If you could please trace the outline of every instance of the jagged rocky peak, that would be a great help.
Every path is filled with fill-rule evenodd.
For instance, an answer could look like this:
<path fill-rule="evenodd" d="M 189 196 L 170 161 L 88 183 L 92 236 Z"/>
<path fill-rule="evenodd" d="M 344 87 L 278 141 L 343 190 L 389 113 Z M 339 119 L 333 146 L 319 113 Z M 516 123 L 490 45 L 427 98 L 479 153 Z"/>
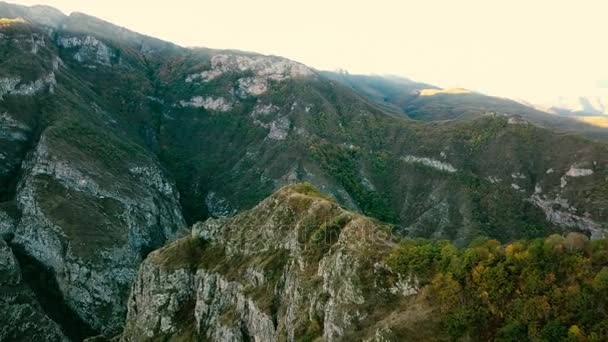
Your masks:
<path fill-rule="evenodd" d="M 102 42 L 94 37 L 89 35 L 84 37 L 72 36 L 58 38 L 57 43 L 62 48 L 74 50 L 73 59 L 79 62 L 91 65 L 96 63 L 101 65 L 110 66 L 112 62 L 116 57 L 112 49 Z"/>
<path fill-rule="evenodd" d="M 186 78 L 186 82 L 192 82 L 197 81 L 208 82 L 228 72 L 237 72 L 252 71 L 255 76 L 275 80 L 281 80 L 293 77 L 302 77 L 315 75 L 313 71 L 305 65 L 280 57 L 249 54 L 218 53 L 212 56 L 210 62 L 210 69 L 190 75 Z"/>
<path fill-rule="evenodd" d="M 219 341 L 293 341 L 297 339 L 334 341 L 355 338 L 359 340 L 380 340 L 398 337 L 425 317 L 422 312 L 408 310 L 407 305 L 418 291 L 417 280 L 394 275 L 383 261 L 395 243 L 383 225 L 366 217 L 345 210 L 307 184 L 298 184 L 283 188 L 253 208 L 228 219 L 210 219 L 194 226 L 191 235 L 154 252 L 145 260 L 132 290 L 126 327 L 121 339 L 126 342 L 177 338 Z"/>

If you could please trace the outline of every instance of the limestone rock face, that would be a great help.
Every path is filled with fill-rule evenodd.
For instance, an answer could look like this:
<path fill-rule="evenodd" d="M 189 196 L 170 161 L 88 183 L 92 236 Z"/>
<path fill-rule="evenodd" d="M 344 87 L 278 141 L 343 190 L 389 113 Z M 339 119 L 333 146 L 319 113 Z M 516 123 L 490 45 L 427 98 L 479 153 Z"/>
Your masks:
<path fill-rule="evenodd" d="M 14 233 L 15 223 L 15 218 L 13 217 L 3 209 L 0 209 L 0 235 L 7 236 L 5 237 L 10 237 Z"/>
<path fill-rule="evenodd" d="M 69 339 L 76 340 L 96 334 L 114 335 L 121 331 L 126 317 L 126 299 L 140 262 L 151 251 L 176 238 L 179 232 L 186 227 L 181 211 L 178 191 L 155 156 L 132 141 L 108 108 L 108 104 L 79 82 L 73 68 L 110 66 L 119 60 L 110 46 L 92 35 L 73 32 L 57 32 L 55 24 L 50 27 L 34 25 L 26 22 L 4 30 L 0 42 L 0 49 L 7 57 L 3 59 L 0 78 L 0 236 L 9 241 L 16 254 L 27 263 L 28 274 L 44 274 L 44 283 L 36 284 L 39 280 L 36 276 L 20 278 L 12 285 L 32 289 L 27 292 L 8 292 L 3 304 L 0 340 L 13 340 L 21 335 L 28 340 L 28 329 L 37 334 L 38 328 L 25 326 L 40 319 L 40 328 L 49 330 L 46 338 L 36 335 L 29 340 L 62 340 L 60 328 L 67 331 Z M 13 7 L 14 13 L 27 19 L 31 17 L 24 8 Z M 9 319 L 22 320 L 24 326 L 12 327 Z M 52 311 L 61 306 L 61 313 L 47 316 L 43 313 Z M 6 12 L 6 5 L 0 5 L 0 11 Z M 59 333 L 49 332 L 52 325 Z M 96 74 L 84 69 L 87 76 Z"/>
<path fill-rule="evenodd" d="M 45 76 L 32 82 L 23 83 L 19 77 L 5 78 L 0 79 L 0 100 L 4 95 L 11 94 L 9 95 L 29 96 L 33 95 L 45 89 L 48 89 L 52 92 L 56 83 L 55 74 L 52 72 Z"/>
<path fill-rule="evenodd" d="M 568 201 L 559 197 L 555 199 L 548 199 L 538 194 L 531 196 L 530 201 L 542 209 L 546 216 L 548 221 L 553 222 L 559 225 L 586 232 L 593 238 L 602 238 L 606 236 L 606 232 L 600 224 L 587 217 L 581 215 L 577 215 L 577 210 L 569 205 Z"/>
<path fill-rule="evenodd" d="M 62 48 L 73 50 L 73 59 L 81 63 L 84 63 L 92 67 L 96 64 L 107 66 L 111 65 L 116 56 L 110 47 L 93 36 L 88 35 L 84 37 L 59 37 L 57 43 Z"/>
<path fill-rule="evenodd" d="M 7 245 L 4 240 L 0 239 L 0 313 L 0 341 L 69 341 L 60 328 L 54 321 L 50 319 L 42 309 L 33 292 L 27 287 L 22 278 L 21 269 L 12 251 Z"/>
<path fill-rule="evenodd" d="M 224 112 L 229 111 L 232 107 L 232 105 L 222 97 L 216 98 L 212 98 L 210 97 L 204 98 L 200 96 L 195 96 L 189 101 L 180 101 L 180 105 L 184 107 L 204 108 L 208 110 L 222 111 Z"/>
<path fill-rule="evenodd" d="M 391 238 L 375 223 L 364 217 L 343 210 L 337 205 L 301 184 L 282 189 L 251 210 L 230 218 L 214 219 L 195 225 L 191 235 L 151 254 L 143 263 L 131 294 L 126 328 L 121 338 L 125 341 L 142 341 L 169 338 L 191 338 L 215 341 L 292 341 L 303 338 L 337 341 L 355 336 L 378 341 L 401 322 L 398 318 L 383 323 L 382 319 L 366 320 L 370 315 L 388 316 L 395 308 L 390 304 L 407 300 L 419 290 L 415 281 L 404 281 L 382 266 L 382 259 L 394 244 Z"/>
<path fill-rule="evenodd" d="M 57 283 L 67 305 L 94 330 L 109 334 L 118 332 L 122 325 L 126 311 L 125 301 L 140 261 L 150 251 L 175 238 L 178 231 L 185 227 L 178 201 L 177 191 L 152 160 L 136 159 L 114 170 L 104 165 L 103 160 L 88 157 L 82 147 L 69 146 L 49 128 L 42 136 L 30 158 L 24 164 L 24 176 L 17 190 L 16 199 L 22 215 L 16 226 L 14 244 L 55 274 Z"/>
<path fill-rule="evenodd" d="M 186 79 L 187 83 L 197 81 L 208 82 L 222 76 L 224 73 L 237 71 L 241 72 L 246 71 L 252 71 L 257 77 L 250 79 L 245 82 L 249 84 L 255 83 L 256 78 L 262 79 L 283 80 L 292 77 L 302 77 L 313 76 L 314 72 L 305 65 L 279 57 L 255 55 L 250 56 L 246 55 L 216 54 L 211 57 L 211 68 L 200 73 L 189 75 Z"/>

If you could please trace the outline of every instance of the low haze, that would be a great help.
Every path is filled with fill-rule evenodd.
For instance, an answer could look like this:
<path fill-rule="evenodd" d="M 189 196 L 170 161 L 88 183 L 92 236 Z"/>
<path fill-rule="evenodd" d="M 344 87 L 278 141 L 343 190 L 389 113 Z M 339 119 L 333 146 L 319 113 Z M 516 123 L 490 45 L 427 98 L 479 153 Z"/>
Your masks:
<path fill-rule="evenodd" d="M 486 1 L 398 1 L 380 0 L 363 4 L 350 1 L 318 1 L 296 2 L 275 0 L 261 1 L 189 1 L 177 0 L 166 2 L 108 0 L 104 1 L 48 0 L 44 4 L 56 7 L 67 13 L 78 11 L 93 15 L 136 31 L 187 46 L 202 46 L 214 48 L 230 48 L 284 56 L 320 69 L 345 69 L 352 73 L 379 74 L 394 74 L 445 87 L 465 87 L 494 95 L 523 98 L 533 101 L 543 101 L 559 95 L 593 94 L 608 86 L 608 47 L 605 42 L 607 1 L 512 1 L 504 2 Z M 26 5 L 35 5 L 41 1 L 14 1 Z"/>

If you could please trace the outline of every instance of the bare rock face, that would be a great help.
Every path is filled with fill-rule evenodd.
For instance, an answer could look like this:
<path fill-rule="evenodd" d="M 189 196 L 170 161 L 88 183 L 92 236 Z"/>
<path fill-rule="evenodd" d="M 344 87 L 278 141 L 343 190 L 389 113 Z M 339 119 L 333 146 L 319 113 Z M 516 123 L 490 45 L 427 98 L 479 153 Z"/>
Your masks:
<path fill-rule="evenodd" d="M 137 157 L 127 163 L 112 165 L 109 160 L 93 156 L 83 147 L 68 144 L 51 128 L 44 133 L 31 156 L 24 164 L 24 176 L 17 190 L 16 199 L 22 214 L 15 230 L 14 244 L 55 275 L 55 279 L 67 305 L 94 331 L 110 334 L 118 332 L 123 323 L 126 309 L 125 301 L 140 261 L 152 250 L 175 238 L 179 230 L 184 228 L 185 224 L 181 215 L 177 192 L 153 160 Z"/>
<path fill-rule="evenodd" d="M 6 235 L 8 236 L 13 234 L 15 226 L 15 219 L 5 211 L 1 209 L 0 210 L 0 235 Z"/>
<path fill-rule="evenodd" d="M 0 48 L 8 57 L 3 61 L 0 79 L 0 237 L 9 241 L 16 259 L 4 258 L 3 269 L 14 268 L 11 264 L 22 263 L 23 275 L 11 283 L 1 304 L 0 340 L 39 340 L 60 341 L 65 339 L 78 340 L 98 334 L 113 335 L 121 332 L 126 315 L 126 299 L 140 263 L 148 253 L 175 239 L 185 226 L 177 190 L 154 155 L 132 141 L 116 123 L 115 117 L 106 110 L 109 105 L 76 80 L 75 67 L 95 68 L 112 65 L 119 60 L 110 46 L 91 35 L 68 32 L 24 23 L 5 32 L 0 40 Z M 59 55 L 70 63 L 64 64 Z M 21 325 L 10 324 L 20 320 Z"/>
<path fill-rule="evenodd" d="M 205 198 L 205 204 L 207 207 L 211 216 L 214 217 L 224 217 L 229 216 L 235 213 L 235 210 L 230 208 L 230 203 L 224 198 L 220 195 L 212 191 L 207 194 Z"/>
<path fill-rule="evenodd" d="M 50 319 L 42 309 L 33 292 L 27 287 L 22 278 L 21 269 L 12 251 L 7 245 L 3 239 L 0 239 L 0 313 L 0 341 L 69 341 L 60 328 L 54 321 Z"/>
<path fill-rule="evenodd" d="M 583 177 L 593 175 L 594 171 L 592 169 L 580 168 L 579 168 L 574 165 L 573 166 L 572 165 L 568 171 L 567 170 L 566 176 L 573 177 Z"/>
<path fill-rule="evenodd" d="M 11 115 L 6 112 L 0 114 L 0 139 L 7 140 L 16 141 L 20 141 L 27 140 L 26 135 L 31 132 L 31 128 L 25 124 L 16 119 Z"/>
<path fill-rule="evenodd" d="M 95 67 L 95 64 L 106 66 L 111 66 L 113 58 L 116 58 L 115 54 L 110 47 L 108 47 L 105 43 L 92 36 L 88 35 L 84 37 L 59 37 L 57 43 L 60 47 L 73 51 L 72 57 L 77 61 L 85 64 L 90 67 Z"/>
<path fill-rule="evenodd" d="M 423 157 L 418 157 L 409 155 L 402 158 L 402 160 L 408 163 L 417 163 L 442 171 L 446 172 L 453 173 L 457 172 L 457 169 L 452 166 L 451 164 L 437 160 L 429 158 Z"/>
<path fill-rule="evenodd" d="M 344 210 L 305 185 L 295 185 L 280 190 L 251 210 L 231 218 L 213 219 L 195 225 L 191 235 L 151 254 L 142 265 L 139 275 L 132 289 L 126 328 L 121 338 L 125 341 L 142 341 L 172 338 L 189 338 L 216 341 L 292 341 L 304 338 L 334 341 L 350 338 L 380 340 L 391 334 L 391 328 L 402 323 L 399 317 L 383 322 L 382 317 L 388 317 L 395 308 L 392 304 L 407 300 L 419 290 L 414 280 L 404 281 L 392 273 L 381 261 L 395 243 L 377 224 L 364 217 Z M 366 320 L 370 315 L 381 315 L 379 319 Z"/>
<path fill-rule="evenodd" d="M 590 218 L 581 215 L 577 215 L 577 210 L 569 205 L 568 201 L 559 197 L 555 199 L 549 199 L 538 194 L 531 196 L 530 201 L 542 209 L 546 216 L 548 221 L 552 222 L 561 226 L 586 232 L 593 238 L 604 238 L 606 235 L 606 230 L 600 223 L 596 222 Z"/>
<path fill-rule="evenodd" d="M 8 77 L 0 79 L 0 100 L 6 95 L 31 96 L 45 89 L 48 89 L 52 92 L 56 83 L 55 74 L 52 72 L 45 76 L 32 82 L 23 83 L 20 77 Z"/>
<path fill-rule="evenodd" d="M 206 108 L 204 109 L 209 110 L 224 112 L 232 110 L 232 105 L 228 101 L 222 97 L 215 98 L 209 97 L 204 98 L 200 96 L 196 96 L 188 101 L 180 101 L 180 105 L 183 107 Z"/>
<path fill-rule="evenodd" d="M 305 65 L 283 58 L 271 56 L 255 55 L 239 55 L 217 54 L 211 57 L 211 68 L 200 73 L 189 75 L 186 79 L 187 83 L 198 81 L 207 82 L 219 77 L 228 72 L 236 72 L 251 71 L 255 74 L 257 78 L 263 79 L 282 80 L 293 77 L 300 77 L 313 76 L 314 72 Z"/>
<path fill-rule="evenodd" d="M 188 75 L 185 80 L 186 83 L 201 84 L 208 83 L 220 79 L 225 75 L 238 74 L 245 76 L 237 80 L 235 90 L 231 92 L 235 98 L 244 100 L 250 97 L 258 97 L 268 92 L 271 82 L 278 82 L 296 78 L 310 77 L 316 75 L 311 69 L 302 64 L 283 58 L 271 56 L 257 55 L 219 54 L 215 54 L 210 57 L 210 67 L 198 73 Z M 224 111 L 230 110 L 229 104 L 225 104 L 223 98 L 215 99 L 198 96 L 188 101 L 181 101 L 181 106 L 202 107 L 209 109 Z"/>
<path fill-rule="evenodd" d="M 185 226 L 177 190 L 154 155 L 122 136 L 118 137 L 101 122 L 117 122 L 91 100 L 91 91 L 80 85 L 76 86 L 81 92 L 76 101 L 68 105 L 64 101 L 73 95 L 66 86 L 66 77 L 74 77 L 71 68 L 80 64 L 86 67 L 109 66 L 116 61 L 113 49 L 94 36 L 71 33 L 60 34 L 24 23 L 8 31 L 0 40 L 0 49 L 8 54 L 0 78 L 0 236 L 9 241 L 17 259 L 4 258 L 3 268 L 15 268 L 16 260 L 23 261 L 23 276 L 12 282 L 1 305 L 0 340 L 64 340 L 62 329 L 72 341 L 98 334 L 112 335 L 121 332 L 126 315 L 126 299 L 140 263 L 148 253 L 174 239 Z M 60 53 L 71 62 L 67 67 L 59 57 Z M 23 322 L 16 327 L 10 320 Z M 71 110 L 76 102 L 79 109 Z"/>

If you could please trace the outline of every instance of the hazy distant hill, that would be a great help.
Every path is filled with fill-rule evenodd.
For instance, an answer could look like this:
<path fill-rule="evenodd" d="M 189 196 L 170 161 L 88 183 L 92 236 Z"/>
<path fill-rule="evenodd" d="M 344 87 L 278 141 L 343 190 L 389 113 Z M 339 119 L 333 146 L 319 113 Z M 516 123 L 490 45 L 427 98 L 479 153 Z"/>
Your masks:
<path fill-rule="evenodd" d="M 556 99 L 555 101 L 542 104 L 556 113 L 567 115 L 580 115 L 582 116 L 587 115 L 591 116 L 600 115 L 608 115 L 608 90 L 605 95 L 588 96 L 570 97 L 562 96 Z"/>
<path fill-rule="evenodd" d="M 485 115 L 490 112 L 509 115 L 518 115 L 534 124 L 556 131 L 578 133 L 590 138 L 608 141 L 608 128 L 596 125 L 595 122 L 579 120 L 567 116 L 563 110 L 539 107 L 519 101 L 485 95 L 479 93 L 462 91 L 455 91 L 427 92 L 431 95 L 424 96 L 424 89 L 438 90 L 438 87 L 391 76 L 367 76 L 336 72 L 323 72 L 327 77 L 343 83 L 373 102 L 395 111 L 401 112 L 411 118 L 424 121 L 447 120 L 472 120 Z"/>

